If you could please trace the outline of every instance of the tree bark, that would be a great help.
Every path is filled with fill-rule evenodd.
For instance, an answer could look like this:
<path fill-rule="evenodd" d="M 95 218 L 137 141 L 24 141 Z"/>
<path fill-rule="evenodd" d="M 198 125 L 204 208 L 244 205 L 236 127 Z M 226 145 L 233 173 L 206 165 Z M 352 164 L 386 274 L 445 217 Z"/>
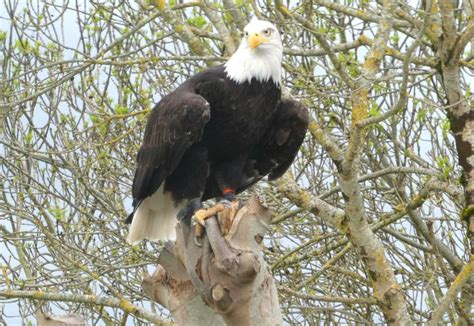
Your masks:
<path fill-rule="evenodd" d="M 206 234 L 202 238 L 202 247 L 197 246 L 194 240 L 194 233 L 190 227 L 182 223 L 177 226 L 177 239 L 175 243 L 167 243 L 158 260 L 158 265 L 153 275 L 145 278 L 142 285 L 145 292 L 154 300 L 169 309 L 177 325 L 203 324 L 208 325 L 279 325 L 283 323 L 275 284 L 271 273 L 264 259 L 260 245 L 271 219 L 269 211 L 253 196 L 242 208 L 239 203 L 233 203 L 231 208 L 219 214 L 219 220 L 214 216 L 206 221 Z"/>
<path fill-rule="evenodd" d="M 439 10 L 441 18 L 441 27 L 442 37 L 437 49 L 440 60 L 440 70 L 445 90 L 447 109 L 447 115 L 455 141 L 458 155 L 458 161 L 463 170 L 461 181 L 464 191 L 465 202 L 461 217 L 467 224 L 467 239 L 470 243 L 471 263 L 474 256 L 474 132 L 474 110 L 469 105 L 461 86 L 461 79 L 460 60 L 466 46 L 474 36 L 474 18 L 471 16 L 467 25 L 461 33 L 457 32 L 453 3 L 446 0 L 439 0 Z M 458 308 L 461 318 L 457 321 L 461 325 L 470 325 L 473 317 L 472 308 L 474 301 L 474 275 L 471 275 L 469 280 L 467 280 L 462 290 L 461 299 Z"/>

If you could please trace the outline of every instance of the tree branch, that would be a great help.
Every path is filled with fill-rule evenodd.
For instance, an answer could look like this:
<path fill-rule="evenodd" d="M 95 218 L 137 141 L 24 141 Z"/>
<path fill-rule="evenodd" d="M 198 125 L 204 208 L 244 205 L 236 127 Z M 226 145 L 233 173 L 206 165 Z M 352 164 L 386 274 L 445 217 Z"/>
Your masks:
<path fill-rule="evenodd" d="M 470 260 L 462 269 L 454 281 L 451 285 L 447 293 L 439 303 L 436 309 L 432 313 L 430 318 L 428 322 L 428 326 L 434 326 L 438 325 L 442 322 L 441 319 L 443 315 L 446 311 L 450 304 L 452 304 L 455 298 L 458 293 L 474 274 L 474 254 Z M 469 311 L 466 313 L 470 313 Z"/>
<path fill-rule="evenodd" d="M 141 318 L 159 325 L 169 325 L 170 323 L 164 320 L 159 316 L 133 304 L 125 300 L 121 300 L 93 295 L 87 295 L 67 293 L 58 293 L 38 291 L 5 290 L 0 292 L 0 297 L 11 299 L 17 299 L 19 298 L 24 299 L 46 301 L 53 301 L 70 302 L 96 305 L 121 309 L 125 312 Z"/>
<path fill-rule="evenodd" d="M 252 198 L 242 207 L 237 207 L 235 216 L 224 211 L 219 216 L 219 224 L 215 216 L 205 221 L 207 234 L 202 239 L 202 247 L 197 247 L 193 239 L 194 233 L 185 225 L 181 224 L 178 228 L 176 246 L 169 245 L 160 255 L 159 264 L 153 276 L 144 280 L 144 290 L 154 299 L 170 310 L 179 325 L 192 325 L 190 312 L 202 309 L 203 302 L 213 309 L 205 309 L 206 315 L 215 315 L 214 311 L 221 317 L 199 317 L 218 323 L 225 321 L 226 324 L 233 325 L 282 324 L 282 319 L 275 284 L 263 258 L 259 243 L 262 239 L 271 218 L 267 208 L 263 207 L 256 198 Z M 202 295 L 208 291 L 210 295 Z"/>

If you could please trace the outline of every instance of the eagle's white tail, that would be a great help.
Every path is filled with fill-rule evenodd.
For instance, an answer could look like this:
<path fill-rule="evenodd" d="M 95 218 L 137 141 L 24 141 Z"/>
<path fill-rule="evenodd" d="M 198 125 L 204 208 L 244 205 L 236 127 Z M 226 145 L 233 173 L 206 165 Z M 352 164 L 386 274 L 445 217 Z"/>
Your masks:
<path fill-rule="evenodd" d="M 126 240 L 130 245 L 135 245 L 145 239 L 148 239 L 152 241 L 167 240 L 174 240 L 176 237 L 175 228 L 178 221 L 176 217 L 179 211 L 186 206 L 186 202 L 182 201 L 176 205 L 169 192 L 164 192 L 164 184 L 162 184 L 158 190 L 151 196 L 143 200 L 140 204 L 133 217 L 132 223 Z"/>

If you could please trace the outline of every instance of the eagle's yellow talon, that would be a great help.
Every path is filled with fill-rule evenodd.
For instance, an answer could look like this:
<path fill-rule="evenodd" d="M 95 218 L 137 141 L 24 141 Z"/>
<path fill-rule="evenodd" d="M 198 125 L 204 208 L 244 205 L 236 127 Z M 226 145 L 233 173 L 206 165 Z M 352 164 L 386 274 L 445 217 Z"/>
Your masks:
<path fill-rule="evenodd" d="M 211 216 L 208 216 L 208 213 L 206 209 L 201 209 L 197 211 L 196 211 L 194 215 L 196 222 L 203 226 L 205 226 L 205 220 Z"/>
<path fill-rule="evenodd" d="M 194 217 L 196 221 L 195 232 L 195 238 L 197 238 L 201 237 L 204 230 L 205 225 L 205 221 L 209 218 L 226 209 L 225 205 L 220 204 L 218 204 L 208 209 L 201 209 L 197 210 L 194 214 Z"/>

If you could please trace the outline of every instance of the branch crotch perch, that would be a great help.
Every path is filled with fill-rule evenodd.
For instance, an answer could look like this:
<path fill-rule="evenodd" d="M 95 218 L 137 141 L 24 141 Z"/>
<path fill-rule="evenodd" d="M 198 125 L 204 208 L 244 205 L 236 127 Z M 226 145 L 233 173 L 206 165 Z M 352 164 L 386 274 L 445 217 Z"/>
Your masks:
<path fill-rule="evenodd" d="M 260 244 L 270 222 L 270 212 L 253 196 L 243 207 L 234 206 L 237 215 L 223 213 L 218 220 L 214 216 L 206 221 L 206 235 L 203 239 L 203 247 L 197 247 L 193 240 L 193 232 L 186 225 L 178 224 L 176 244 L 168 244 L 160 255 L 158 267 L 153 276 L 145 278 L 143 285 L 145 292 L 153 299 L 169 309 L 178 325 L 282 325 L 282 318 L 275 284 L 269 268 L 264 260 Z"/>

